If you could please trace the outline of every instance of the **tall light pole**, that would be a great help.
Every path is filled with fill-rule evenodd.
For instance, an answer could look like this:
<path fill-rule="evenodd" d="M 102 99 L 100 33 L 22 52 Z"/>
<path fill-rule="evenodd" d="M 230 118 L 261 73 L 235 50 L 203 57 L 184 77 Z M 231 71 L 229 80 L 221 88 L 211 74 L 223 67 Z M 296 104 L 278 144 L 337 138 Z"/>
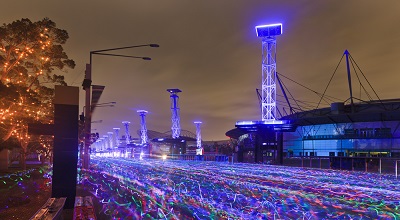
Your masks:
<path fill-rule="evenodd" d="M 120 143 L 119 140 L 119 134 L 120 128 L 113 128 L 115 135 L 115 148 L 113 149 L 114 155 L 114 157 L 117 156 L 115 155 L 118 149 Z"/>
<path fill-rule="evenodd" d="M 86 64 L 85 77 L 82 85 L 85 92 L 85 105 L 90 107 L 85 108 L 85 124 L 84 128 L 85 134 L 85 140 L 83 160 L 83 168 L 88 170 L 90 161 L 89 148 L 91 144 L 90 135 L 91 137 L 91 115 L 92 111 L 91 100 L 91 96 L 92 74 L 92 55 L 98 55 L 113 56 L 120 57 L 135 58 L 139 58 L 145 60 L 152 60 L 148 57 L 141 57 L 135 56 L 123 55 L 108 53 L 104 53 L 104 52 L 120 50 L 141 47 L 159 47 L 159 44 L 145 44 L 143 45 L 139 45 L 123 47 L 106 49 L 100 50 L 90 51 L 90 60 L 89 64 Z"/>
<path fill-rule="evenodd" d="M 139 113 L 141 120 L 141 132 L 140 130 L 141 138 L 141 144 L 143 145 L 147 144 L 148 140 L 147 130 L 146 121 L 146 114 L 149 112 L 145 110 L 137 110 L 138 114 Z"/>
<path fill-rule="evenodd" d="M 261 120 L 268 123 L 272 123 L 277 120 L 276 109 L 276 36 L 281 35 L 282 33 L 282 23 L 274 24 L 256 26 L 256 33 L 258 37 L 262 38 L 262 102 L 261 106 L 262 114 Z"/>
<path fill-rule="evenodd" d="M 124 124 L 125 130 L 125 140 L 126 144 L 125 146 L 123 155 L 126 157 L 128 154 L 127 155 L 128 145 L 129 145 L 131 141 L 129 127 L 130 122 L 128 121 L 123 121 L 122 123 Z"/>
<path fill-rule="evenodd" d="M 180 110 L 178 102 L 179 98 L 179 96 L 177 95 L 179 92 L 183 92 L 179 89 L 168 89 L 166 90 L 170 93 L 171 105 L 171 111 L 172 115 L 171 118 L 172 124 L 171 128 L 172 134 L 172 138 L 175 139 L 179 138 L 180 136 L 181 129 L 180 124 L 180 119 L 179 110 Z"/>
<path fill-rule="evenodd" d="M 201 129 L 200 125 L 203 123 L 200 121 L 195 121 L 194 123 L 196 127 L 196 144 L 197 148 L 196 151 L 196 155 L 203 155 L 203 151 L 201 139 Z"/>

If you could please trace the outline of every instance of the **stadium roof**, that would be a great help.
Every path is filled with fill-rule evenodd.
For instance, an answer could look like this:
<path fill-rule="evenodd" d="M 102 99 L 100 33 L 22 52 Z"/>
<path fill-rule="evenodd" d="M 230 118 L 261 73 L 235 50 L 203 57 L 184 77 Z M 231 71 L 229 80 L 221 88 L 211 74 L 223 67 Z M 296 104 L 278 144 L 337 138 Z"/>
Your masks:
<path fill-rule="evenodd" d="M 347 123 L 366 122 L 389 121 L 400 121 L 400 99 L 390 99 L 388 100 L 376 100 L 365 102 L 354 103 L 353 107 L 349 104 L 346 105 L 342 103 L 332 103 L 331 107 L 318 109 L 307 111 L 299 112 L 289 115 L 282 117 L 282 119 L 292 121 L 290 122 L 299 126 L 314 125 L 324 124 Z"/>
<path fill-rule="evenodd" d="M 287 120 L 296 126 L 318 125 L 325 124 L 350 123 L 365 122 L 392 121 L 400 121 L 400 99 L 388 99 L 386 100 L 380 100 L 364 101 L 356 103 L 352 106 L 350 104 L 338 103 L 332 103 L 331 107 L 299 112 L 282 117 L 281 120 Z M 237 139 L 241 136 L 250 132 L 240 128 L 236 128 L 226 132 L 226 135 L 231 138 Z"/>

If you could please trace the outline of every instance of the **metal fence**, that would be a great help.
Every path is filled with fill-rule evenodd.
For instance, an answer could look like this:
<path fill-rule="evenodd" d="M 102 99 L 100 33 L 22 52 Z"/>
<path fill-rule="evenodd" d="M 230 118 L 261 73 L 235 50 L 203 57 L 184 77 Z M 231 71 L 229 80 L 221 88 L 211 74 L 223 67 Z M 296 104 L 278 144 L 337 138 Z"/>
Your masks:
<path fill-rule="evenodd" d="M 171 154 L 167 156 L 170 159 L 180 160 L 201 161 L 208 161 L 227 162 L 233 162 L 233 157 L 231 156 L 215 154 L 196 155 L 184 154 Z"/>
<path fill-rule="evenodd" d="M 378 157 L 345 157 L 337 156 L 333 157 L 327 156 L 311 156 L 307 157 L 292 157 L 284 158 L 283 163 L 284 166 L 302 167 L 311 168 L 330 169 L 357 171 L 380 173 L 389 174 L 394 174 L 398 178 L 400 170 L 400 158 Z M 168 156 L 169 159 L 181 160 L 198 161 L 208 161 L 227 162 L 232 163 L 236 162 L 234 156 L 219 155 L 213 154 L 207 155 L 201 155 L 173 154 Z"/>
<path fill-rule="evenodd" d="M 373 157 L 325 157 L 321 156 L 319 157 L 296 157 L 284 158 L 283 165 L 287 166 L 306 167 L 310 168 L 331 169 L 358 171 L 370 172 L 392 174 L 398 175 L 398 167 L 400 163 L 400 158 Z"/>

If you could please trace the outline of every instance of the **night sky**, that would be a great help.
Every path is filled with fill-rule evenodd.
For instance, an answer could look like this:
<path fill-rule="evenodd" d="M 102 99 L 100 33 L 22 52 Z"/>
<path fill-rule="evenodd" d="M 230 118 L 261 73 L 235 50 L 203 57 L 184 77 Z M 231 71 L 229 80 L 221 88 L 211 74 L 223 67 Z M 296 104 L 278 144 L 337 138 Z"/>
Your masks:
<path fill-rule="evenodd" d="M 68 31 L 70 38 L 64 47 L 69 57 L 77 62 L 76 68 L 65 73 L 68 85 L 81 87 L 84 76 L 85 64 L 89 62 L 89 51 L 150 43 L 160 44 L 159 48 L 148 47 L 117 51 L 114 53 L 150 57 L 152 61 L 93 55 L 92 72 L 93 84 L 106 86 L 99 103 L 115 101 L 117 106 L 110 108 L 96 108 L 92 121 L 103 120 L 92 125 L 93 131 L 98 132 L 102 135 L 116 127 L 122 128 L 122 121 L 131 121 L 131 133 L 137 138 L 136 130 L 140 129 L 140 118 L 135 110 L 143 109 L 149 111 L 147 118 L 147 129 L 162 132 L 170 130 L 171 124 L 170 98 L 166 88 L 180 88 L 181 128 L 196 133 L 193 121 L 202 120 L 202 140 L 226 140 L 225 132 L 233 128 L 237 120 L 261 120 L 261 114 L 255 88 L 261 88 L 261 39 L 256 37 L 254 26 L 262 24 L 283 23 L 283 34 L 277 38 L 277 71 L 287 77 L 320 93 L 324 91 L 340 60 L 345 49 L 349 51 L 381 99 L 399 98 L 400 42 L 400 0 L 353 0 L 349 1 L 327 0 L 322 1 L 300 0 L 285 1 L 255 0 L 118 0 L 111 1 L 87 0 L 52 1 L 35 0 L 31 1 L 8 1 L 1 4 L 0 22 L 7 23 L 23 18 L 28 18 L 35 21 L 48 17 L 56 23 L 57 27 Z M 343 101 L 349 97 L 346 68 L 343 60 L 326 93 Z M 316 106 L 319 98 L 299 85 L 283 79 L 294 99 L 307 101 Z M 361 91 L 356 77 L 352 75 L 354 98 L 367 99 L 366 95 Z M 84 104 L 84 90 L 80 96 L 81 110 Z"/>

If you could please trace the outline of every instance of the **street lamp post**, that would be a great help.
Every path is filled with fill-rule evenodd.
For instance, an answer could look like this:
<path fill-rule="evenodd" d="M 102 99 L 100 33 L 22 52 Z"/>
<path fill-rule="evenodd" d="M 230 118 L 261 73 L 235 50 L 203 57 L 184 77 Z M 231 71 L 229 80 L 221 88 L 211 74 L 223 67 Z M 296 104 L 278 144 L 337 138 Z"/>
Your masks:
<path fill-rule="evenodd" d="M 91 144 L 90 138 L 91 132 L 90 133 L 91 127 L 91 115 L 92 111 L 91 98 L 92 70 L 92 55 L 98 55 L 113 56 L 131 58 L 137 58 L 145 60 L 152 60 L 148 57 L 143 57 L 124 55 L 108 53 L 103 53 L 105 52 L 126 49 L 141 47 L 159 47 L 159 44 L 145 44 L 143 45 L 139 45 L 123 47 L 106 49 L 93 51 L 90 51 L 90 60 L 89 64 L 86 64 L 85 77 L 82 85 L 85 92 L 85 105 L 90 107 L 85 108 L 85 122 L 84 126 L 85 136 L 85 140 L 83 160 L 83 168 L 88 170 L 90 161 L 89 148 Z"/>

